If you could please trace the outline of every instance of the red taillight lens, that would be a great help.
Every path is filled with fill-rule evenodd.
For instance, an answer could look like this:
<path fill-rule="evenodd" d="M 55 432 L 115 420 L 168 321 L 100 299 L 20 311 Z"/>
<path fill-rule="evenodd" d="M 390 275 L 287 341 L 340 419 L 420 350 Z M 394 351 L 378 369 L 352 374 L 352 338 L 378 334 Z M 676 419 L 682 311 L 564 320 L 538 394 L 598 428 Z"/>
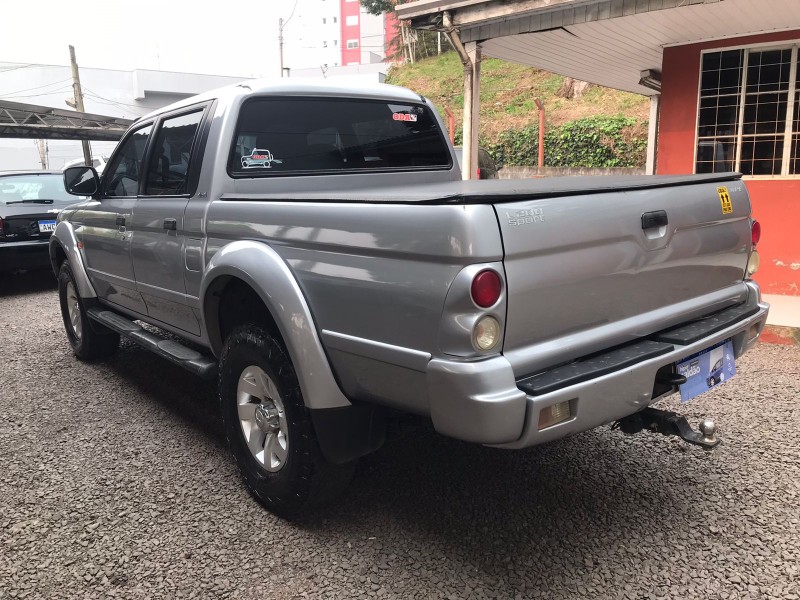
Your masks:
<path fill-rule="evenodd" d="M 751 226 L 751 234 L 752 244 L 754 248 L 759 242 L 761 235 L 761 226 L 759 222 L 754 220 Z"/>
<path fill-rule="evenodd" d="M 502 283 L 498 274 L 491 270 L 484 270 L 477 274 L 472 282 L 471 289 L 471 295 L 474 303 L 483 308 L 487 308 L 495 304 L 500 297 L 502 289 Z"/>

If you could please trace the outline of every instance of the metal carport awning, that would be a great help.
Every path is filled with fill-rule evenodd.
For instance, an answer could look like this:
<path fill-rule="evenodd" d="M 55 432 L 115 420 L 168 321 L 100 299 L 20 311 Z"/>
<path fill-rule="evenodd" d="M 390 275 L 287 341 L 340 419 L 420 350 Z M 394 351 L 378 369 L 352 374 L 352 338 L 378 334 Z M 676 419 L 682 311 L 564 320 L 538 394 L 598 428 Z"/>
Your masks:
<path fill-rule="evenodd" d="M 132 120 L 108 116 L 85 113 L 42 106 L 0 100 L 0 138 L 56 139 L 61 140 L 84 140 L 117 141 L 132 124 Z"/>
<path fill-rule="evenodd" d="M 465 66 L 465 86 L 464 163 L 474 166 L 464 171 L 467 177 L 476 170 L 477 148 L 479 70 L 480 54 L 522 64 L 604 86 L 651 96 L 651 125 L 648 148 L 648 173 L 653 170 L 658 108 L 660 93 L 658 82 L 665 47 L 797 28 L 800 18 L 800 0 L 616 0 L 416 0 L 396 6 L 397 18 L 410 22 L 412 28 L 443 31 L 453 40 Z M 657 83 L 645 86 L 644 72 L 652 72 Z"/>

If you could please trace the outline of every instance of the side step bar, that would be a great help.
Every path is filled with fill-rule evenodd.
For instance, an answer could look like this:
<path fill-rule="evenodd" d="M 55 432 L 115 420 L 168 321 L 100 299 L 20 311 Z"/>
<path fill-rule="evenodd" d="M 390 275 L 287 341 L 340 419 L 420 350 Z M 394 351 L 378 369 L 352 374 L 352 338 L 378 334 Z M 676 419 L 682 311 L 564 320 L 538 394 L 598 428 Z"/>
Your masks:
<path fill-rule="evenodd" d="M 87 313 L 90 318 L 173 363 L 205 379 L 212 379 L 216 377 L 219 364 L 215 358 L 204 355 L 173 340 L 164 339 L 146 330 L 136 323 L 111 311 L 96 307 L 87 307 Z"/>

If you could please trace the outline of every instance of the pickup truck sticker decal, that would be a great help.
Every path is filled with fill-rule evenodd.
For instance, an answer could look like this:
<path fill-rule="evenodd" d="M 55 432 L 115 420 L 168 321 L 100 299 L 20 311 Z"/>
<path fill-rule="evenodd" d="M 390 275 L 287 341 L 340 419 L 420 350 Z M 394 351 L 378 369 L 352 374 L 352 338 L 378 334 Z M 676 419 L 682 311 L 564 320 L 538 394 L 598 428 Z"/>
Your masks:
<path fill-rule="evenodd" d="M 717 190 L 719 197 L 723 214 L 731 214 L 733 210 L 731 198 L 727 186 L 719 186 Z"/>
<path fill-rule="evenodd" d="M 417 115 L 415 114 L 397 113 L 393 113 L 393 120 L 398 121 L 417 122 Z"/>
<path fill-rule="evenodd" d="M 274 158 L 269 149 L 253 149 L 250 154 L 241 158 L 241 163 L 243 168 L 272 168 L 272 164 L 282 164 L 282 161 Z"/>

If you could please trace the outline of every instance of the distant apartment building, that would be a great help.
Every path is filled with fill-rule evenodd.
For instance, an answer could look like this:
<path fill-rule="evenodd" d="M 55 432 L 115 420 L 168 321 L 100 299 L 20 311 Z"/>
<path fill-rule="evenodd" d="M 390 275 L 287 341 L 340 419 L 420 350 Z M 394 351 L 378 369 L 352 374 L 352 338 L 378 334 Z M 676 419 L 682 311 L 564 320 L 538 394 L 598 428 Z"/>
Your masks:
<path fill-rule="evenodd" d="M 374 16 L 366 12 L 357 0 L 305 0 L 298 5 L 296 14 L 287 21 L 284 30 L 285 45 L 284 64 L 290 71 L 294 70 L 318 68 L 323 70 L 337 67 L 383 63 L 387 61 L 387 50 L 396 34 L 396 27 L 393 15 Z"/>

